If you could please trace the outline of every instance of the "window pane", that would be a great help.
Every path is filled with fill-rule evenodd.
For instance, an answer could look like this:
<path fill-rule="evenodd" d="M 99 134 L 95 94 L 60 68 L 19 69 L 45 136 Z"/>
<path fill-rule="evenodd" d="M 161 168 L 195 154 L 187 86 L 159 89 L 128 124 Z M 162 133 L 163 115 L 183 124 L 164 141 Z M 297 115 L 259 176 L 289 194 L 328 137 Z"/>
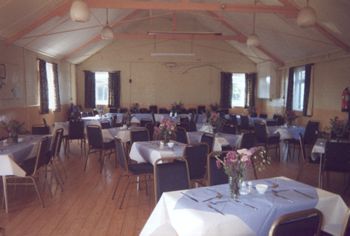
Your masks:
<path fill-rule="evenodd" d="M 95 75 L 95 82 L 96 90 L 95 88 L 96 101 L 96 105 L 108 105 L 108 81 L 109 73 L 107 72 L 96 72 Z"/>
<path fill-rule="evenodd" d="M 303 109 L 304 100 L 305 80 L 305 67 L 303 66 L 301 67 L 299 67 L 294 70 L 293 81 L 294 79 L 293 92 L 293 110 L 300 111 L 304 110 Z"/>
<path fill-rule="evenodd" d="M 233 73 L 232 76 L 232 95 L 231 106 L 234 107 L 244 107 L 245 103 L 245 95 L 246 97 L 245 91 L 246 83 L 245 78 L 245 74 L 243 73 Z"/>
<path fill-rule="evenodd" d="M 46 62 L 46 71 L 48 86 L 48 95 L 49 105 L 49 109 L 54 110 L 56 109 L 56 96 L 54 80 L 53 67 L 52 63 L 50 63 Z"/>

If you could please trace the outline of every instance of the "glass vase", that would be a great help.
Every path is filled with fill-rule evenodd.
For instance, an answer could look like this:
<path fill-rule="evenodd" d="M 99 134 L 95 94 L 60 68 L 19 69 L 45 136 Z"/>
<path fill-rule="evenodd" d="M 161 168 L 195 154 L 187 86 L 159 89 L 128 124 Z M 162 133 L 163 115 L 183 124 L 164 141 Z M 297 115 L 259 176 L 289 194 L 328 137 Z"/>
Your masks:
<path fill-rule="evenodd" d="M 240 188 L 242 180 L 238 175 L 234 176 L 229 176 L 229 189 L 231 198 L 236 199 L 239 197 L 240 193 Z"/>

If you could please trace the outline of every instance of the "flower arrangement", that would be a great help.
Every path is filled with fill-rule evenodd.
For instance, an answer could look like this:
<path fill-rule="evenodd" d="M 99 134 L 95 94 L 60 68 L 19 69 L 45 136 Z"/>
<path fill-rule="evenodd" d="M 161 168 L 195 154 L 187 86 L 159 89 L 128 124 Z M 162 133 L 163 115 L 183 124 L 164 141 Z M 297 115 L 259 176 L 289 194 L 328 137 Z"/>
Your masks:
<path fill-rule="evenodd" d="M 336 115 L 333 119 L 331 117 L 330 122 L 330 127 L 327 129 L 330 129 L 331 133 L 331 138 L 341 138 L 345 135 L 346 131 L 346 125 L 344 121 L 339 119 Z"/>
<path fill-rule="evenodd" d="M 164 143 L 168 143 L 170 139 L 175 137 L 176 127 L 176 123 L 173 121 L 169 119 L 164 119 L 160 124 L 155 130 L 156 135 L 163 140 Z"/>
<path fill-rule="evenodd" d="M 24 124 L 24 122 L 21 123 L 21 122 L 12 119 L 7 122 L 3 120 L 0 124 L 1 126 L 1 128 L 5 129 L 8 133 L 10 138 L 12 138 L 14 142 L 17 142 L 18 136 L 19 134 L 24 133 L 25 133 Z"/>
<path fill-rule="evenodd" d="M 270 161 L 266 154 L 265 148 L 261 147 L 254 147 L 248 150 L 244 149 L 233 151 L 229 151 L 223 159 L 218 156 L 214 156 L 217 160 L 216 163 L 218 168 L 224 168 L 225 173 L 229 177 L 229 181 L 231 193 L 231 196 L 235 198 L 239 195 L 239 190 L 240 184 L 243 180 L 246 170 L 254 165 L 255 169 L 259 171 L 264 170 L 265 166 L 270 164 Z"/>
<path fill-rule="evenodd" d="M 292 125 L 294 121 L 295 121 L 297 117 L 296 113 L 292 110 L 289 110 L 285 112 L 285 120 L 286 120 L 288 125 Z"/>
<path fill-rule="evenodd" d="M 214 104 L 210 104 L 210 109 L 211 111 L 216 112 L 219 110 L 220 106 L 218 103 L 212 103 Z"/>

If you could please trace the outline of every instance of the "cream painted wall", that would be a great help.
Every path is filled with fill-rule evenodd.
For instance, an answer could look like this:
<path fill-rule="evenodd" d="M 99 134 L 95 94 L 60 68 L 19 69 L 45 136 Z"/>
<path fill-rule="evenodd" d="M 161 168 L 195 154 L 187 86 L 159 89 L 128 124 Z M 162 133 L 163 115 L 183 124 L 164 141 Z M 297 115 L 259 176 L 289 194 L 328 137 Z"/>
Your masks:
<path fill-rule="evenodd" d="M 71 64 L 53 59 L 13 45 L 8 45 L 4 42 L 0 40 L 0 64 L 5 64 L 7 72 L 6 83 L 0 90 L 0 121 L 4 118 L 13 118 L 25 122 L 28 130 L 32 124 L 42 123 L 42 118 L 46 118 L 50 124 L 57 120 L 65 119 L 66 109 L 72 100 L 72 88 L 71 81 L 75 81 L 75 78 L 72 78 L 71 73 Z M 39 115 L 39 99 L 37 69 L 37 58 L 41 58 L 50 62 L 54 62 L 58 64 L 58 68 L 60 92 L 62 111 L 51 113 L 47 115 Z"/>
<path fill-rule="evenodd" d="M 332 57 L 328 59 L 316 59 L 312 61 L 303 62 L 299 64 L 293 64 L 290 66 L 300 65 L 308 63 L 314 63 L 313 79 L 314 91 L 312 95 L 314 103 L 313 108 L 313 115 L 310 117 L 302 117 L 298 118 L 298 122 L 305 125 L 308 120 L 316 120 L 321 122 L 321 128 L 326 129 L 329 125 L 329 120 L 335 116 L 337 116 L 344 121 L 348 119 L 347 113 L 341 112 L 341 94 L 344 88 L 350 87 L 350 55 L 342 55 L 340 56 Z M 283 103 L 284 105 L 284 100 L 280 99 L 275 99 L 270 101 L 266 100 L 262 101 L 262 109 L 268 111 L 270 116 L 275 113 L 279 113 L 284 110 Z M 281 83 L 283 87 L 285 83 Z"/>
<path fill-rule="evenodd" d="M 121 105 L 127 107 L 131 104 L 137 102 L 142 106 L 148 106 L 152 104 L 156 104 L 163 107 L 168 107 L 173 103 L 177 101 L 182 101 L 186 107 L 196 106 L 202 104 L 208 105 L 212 103 L 218 103 L 220 99 L 220 71 L 239 72 L 256 72 L 256 65 L 226 43 L 221 41 L 196 41 L 192 43 L 191 41 L 156 41 L 143 40 L 141 41 L 116 41 L 82 63 L 77 66 L 77 96 L 78 104 L 84 105 L 84 70 L 99 71 L 121 71 Z M 153 52 L 177 52 L 186 53 L 192 52 L 196 55 L 192 57 L 153 57 L 149 54 Z"/>

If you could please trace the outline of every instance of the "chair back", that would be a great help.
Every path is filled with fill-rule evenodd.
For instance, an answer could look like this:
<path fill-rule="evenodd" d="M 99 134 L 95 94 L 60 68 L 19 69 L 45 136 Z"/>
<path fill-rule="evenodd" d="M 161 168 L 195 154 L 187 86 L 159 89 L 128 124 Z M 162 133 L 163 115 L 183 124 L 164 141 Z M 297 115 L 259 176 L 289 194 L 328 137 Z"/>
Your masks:
<path fill-rule="evenodd" d="M 109 109 L 109 113 L 118 113 L 118 108 L 114 107 L 110 107 Z"/>
<path fill-rule="evenodd" d="M 216 165 L 217 159 L 214 157 L 216 156 L 222 160 L 226 156 L 227 152 L 217 152 L 219 153 L 214 152 L 210 154 L 209 153 L 207 161 L 208 177 L 209 184 L 210 186 L 215 185 L 224 184 L 228 183 L 228 177 L 225 172 L 223 167 L 219 168 L 218 169 L 217 163 Z"/>
<path fill-rule="evenodd" d="M 208 151 L 209 149 L 207 144 L 205 143 L 199 143 L 201 144 L 190 145 L 186 146 L 184 153 L 184 157 L 187 161 L 188 163 L 190 176 L 190 180 L 192 180 L 203 179 L 205 175 L 206 171 L 207 157 L 209 152 Z"/>
<path fill-rule="evenodd" d="M 304 138 L 304 144 L 307 145 L 313 145 L 316 141 L 318 136 L 319 130 L 319 122 L 313 121 L 308 121 L 308 122 L 305 129 Z"/>
<path fill-rule="evenodd" d="M 59 152 L 63 136 L 63 132 L 64 132 L 63 128 L 58 128 L 60 129 L 56 129 L 55 133 L 51 142 L 51 144 L 50 151 L 53 156 L 56 156 Z"/>
<path fill-rule="evenodd" d="M 202 114 L 206 112 L 206 107 L 203 105 L 199 105 L 197 108 L 197 112 L 198 114 Z"/>
<path fill-rule="evenodd" d="M 186 144 L 188 143 L 186 130 L 182 127 L 177 127 L 176 134 L 176 141 L 182 143 Z"/>
<path fill-rule="evenodd" d="M 257 113 L 256 112 L 252 112 L 250 115 L 250 117 L 254 117 L 252 118 L 257 117 Z"/>
<path fill-rule="evenodd" d="M 84 139 L 85 136 L 84 131 L 84 121 L 80 120 L 72 120 L 70 121 L 69 122 L 68 135 L 68 139 Z"/>
<path fill-rule="evenodd" d="M 267 138 L 267 134 L 266 125 L 264 122 L 255 122 L 254 124 L 256 139 L 257 142 L 261 143 L 265 143 Z"/>
<path fill-rule="evenodd" d="M 326 143 L 324 159 L 323 168 L 324 171 L 345 172 L 350 172 L 350 142 L 345 142 L 329 141 Z"/>
<path fill-rule="evenodd" d="M 211 153 L 213 150 L 214 142 L 214 138 L 215 138 L 213 134 L 209 133 L 204 133 L 201 138 L 201 142 L 200 140 L 201 143 L 205 143 L 207 144 L 209 149 L 208 148 L 208 152 Z"/>
<path fill-rule="evenodd" d="M 164 108 L 159 108 L 159 113 L 162 114 L 169 114 L 170 112 L 168 109 Z"/>
<path fill-rule="evenodd" d="M 243 129 L 249 129 L 249 117 L 247 116 L 241 115 L 240 118 L 240 127 Z"/>
<path fill-rule="evenodd" d="M 119 111 L 121 113 L 127 113 L 128 112 L 128 108 L 120 108 Z"/>
<path fill-rule="evenodd" d="M 197 131 L 196 122 L 192 120 L 191 120 L 188 125 L 188 131 L 191 132 Z M 196 117 L 198 117 L 197 115 Z"/>
<path fill-rule="evenodd" d="M 112 128 L 112 126 L 110 122 L 108 121 L 100 121 L 101 127 L 103 129 L 107 129 Z"/>
<path fill-rule="evenodd" d="M 103 147 L 103 138 L 102 134 L 101 127 L 97 125 L 88 125 L 86 129 L 87 129 L 87 135 L 89 147 L 93 149 L 102 149 Z"/>
<path fill-rule="evenodd" d="M 124 171 L 128 172 L 128 164 L 125 149 L 123 144 L 121 140 L 121 139 L 116 138 L 115 141 L 115 149 L 116 153 L 117 161 L 120 166 Z"/>
<path fill-rule="evenodd" d="M 154 134 L 154 123 L 153 123 L 149 121 L 149 123 L 148 121 L 145 125 L 145 127 L 148 131 L 150 136 L 150 140 L 153 140 Z"/>
<path fill-rule="evenodd" d="M 152 113 L 158 113 L 158 109 L 157 105 L 150 105 L 149 107 L 149 111 Z"/>
<path fill-rule="evenodd" d="M 36 161 L 34 169 L 32 175 L 35 175 L 36 172 L 40 167 L 49 163 L 51 159 L 50 151 L 51 139 L 48 137 L 43 137 L 41 141 L 37 152 Z"/>
<path fill-rule="evenodd" d="M 187 162 L 184 158 L 161 158 L 156 161 L 154 165 L 154 180 L 155 202 L 159 200 L 163 192 L 187 189 L 190 187 L 189 176 L 189 172 Z"/>
<path fill-rule="evenodd" d="M 275 120 L 266 120 L 266 125 L 269 126 L 277 126 L 277 121 Z"/>
<path fill-rule="evenodd" d="M 180 117 L 180 123 L 184 123 L 188 124 L 190 121 L 188 117 Z"/>
<path fill-rule="evenodd" d="M 251 133 L 243 133 L 242 136 L 240 145 L 240 149 L 246 148 L 244 149 L 250 149 L 252 147 L 256 146 L 256 140 L 255 133 L 253 132 L 249 132 Z"/>
<path fill-rule="evenodd" d="M 230 119 L 232 124 L 236 126 L 238 125 L 238 123 L 237 116 L 234 114 L 230 114 Z"/>
<path fill-rule="evenodd" d="M 36 126 L 32 126 L 32 134 L 37 135 L 43 135 L 50 134 L 50 128 L 49 126 L 41 125 L 34 125 Z"/>
<path fill-rule="evenodd" d="M 139 111 L 141 113 L 149 113 L 149 110 L 146 108 L 140 108 Z"/>
<path fill-rule="evenodd" d="M 260 113 L 259 116 L 259 118 L 267 119 L 268 115 L 267 117 L 267 114 L 263 113 Z"/>
<path fill-rule="evenodd" d="M 146 124 L 151 122 L 152 124 L 152 120 L 148 119 L 141 119 L 140 122 L 140 126 L 142 127 L 146 127 Z"/>
<path fill-rule="evenodd" d="M 236 134 L 236 129 L 235 125 L 231 124 L 225 124 L 223 127 L 222 131 L 223 133 L 232 134 Z"/>
<path fill-rule="evenodd" d="M 147 129 L 143 130 L 132 130 L 130 134 L 131 143 L 142 141 L 150 141 L 150 138 L 149 133 Z"/>
<path fill-rule="evenodd" d="M 322 223 L 323 217 L 322 213 L 316 209 L 309 209 L 305 210 L 286 214 L 282 216 L 275 220 L 271 227 L 269 232 L 269 236 L 278 236 L 311 235 L 320 235 L 320 231 Z"/>

